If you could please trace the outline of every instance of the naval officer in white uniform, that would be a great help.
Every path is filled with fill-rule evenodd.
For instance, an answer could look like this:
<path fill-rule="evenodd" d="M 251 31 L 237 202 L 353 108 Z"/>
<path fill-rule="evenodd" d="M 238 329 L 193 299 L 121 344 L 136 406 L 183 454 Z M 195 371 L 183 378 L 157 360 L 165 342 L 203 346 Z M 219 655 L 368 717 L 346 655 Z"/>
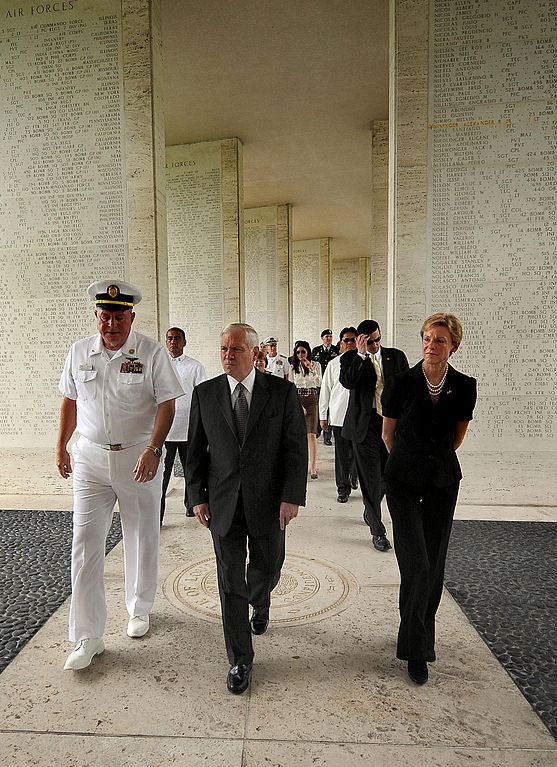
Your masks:
<path fill-rule="evenodd" d="M 263 342 L 263 346 L 265 346 L 267 350 L 267 357 L 266 372 L 278 377 L 288 379 L 291 366 L 287 359 L 284 355 L 278 354 L 278 340 L 274 337 L 268 337 Z"/>
<path fill-rule="evenodd" d="M 103 636 L 106 620 L 106 607 L 103 577 L 106 539 L 111 523 L 114 506 L 118 499 L 123 533 L 126 605 L 129 616 L 127 636 L 140 637 L 147 633 L 157 584 L 159 539 L 159 509 L 163 471 L 160 463 L 163 445 L 174 416 L 174 400 L 184 393 L 163 347 L 157 342 L 132 330 L 135 315 L 132 308 L 142 300 L 139 288 L 119 280 L 102 280 L 90 285 L 87 291 L 96 304 L 95 312 L 98 334 L 78 341 L 70 348 L 59 385 L 63 397 L 57 448 L 57 468 L 62 477 L 68 478 L 73 471 L 74 502 L 71 574 L 72 588 L 68 639 L 77 643 L 63 668 L 77 670 L 88 667 L 93 657 L 104 650 Z M 76 429 L 80 436 L 71 449 L 72 457 L 68 453 L 68 442 Z"/>

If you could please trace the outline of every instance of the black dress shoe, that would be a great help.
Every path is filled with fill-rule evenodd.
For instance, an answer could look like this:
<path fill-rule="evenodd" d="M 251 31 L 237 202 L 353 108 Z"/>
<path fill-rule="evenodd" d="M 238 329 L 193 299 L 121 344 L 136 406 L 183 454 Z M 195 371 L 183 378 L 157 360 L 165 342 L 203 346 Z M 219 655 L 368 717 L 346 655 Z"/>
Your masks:
<path fill-rule="evenodd" d="M 269 623 L 269 614 L 268 610 L 263 610 L 259 611 L 254 611 L 254 612 L 250 621 L 251 630 L 254 635 L 261 635 L 265 633 L 268 627 Z"/>
<path fill-rule="evenodd" d="M 355 490 L 358 489 L 358 481 L 357 477 L 351 477 L 350 480 L 351 487 Z"/>
<path fill-rule="evenodd" d="M 348 500 L 348 495 L 344 493 L 339 493 L 337 497 L 337 501 L 340 503 L 346 503 Z"/>
<path fill-rule="evenodd" d="M 230 692 L 234 694 L 240 694 L 244 692 L 249 685 L 251 676 L 252 664 L 247 665 L 243 664 L 230 667 L 227 677 L 227 687 Z"/>
<path fill-rule="evenodd" d="M 332 443 L 331 439 L 324 439 L 324 444 L 327 446 L 332 446 Z"/>
<path fill-rule="evenodd" d="M 428 678 L 428 669 L 426 661 L 412 661 L 408 660 L 408 674 L 411 679 L 418 685 L 422 685 L 427 682 Z"/>
<path fill-rule="evenodd" d="M 192 509 L 191 509 L 187 507 L 185 513 L 186 517 L 194 517 L 195 515 Z"/>
<path fill-rule="evenodd" d="M 392 548 L 389 541 L 385 535 L 380 535 L 378 536 L 372 536 L 372 540 L 374 548 L 379 551 L 385 552 Z"/>

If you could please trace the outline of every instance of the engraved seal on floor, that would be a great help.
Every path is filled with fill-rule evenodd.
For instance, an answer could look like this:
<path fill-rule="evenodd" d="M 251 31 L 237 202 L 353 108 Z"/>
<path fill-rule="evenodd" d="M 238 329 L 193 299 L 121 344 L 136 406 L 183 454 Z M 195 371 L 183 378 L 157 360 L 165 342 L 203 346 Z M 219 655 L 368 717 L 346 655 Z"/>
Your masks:
<path fill-rule="evenodd" d="M 275 626 L 290 626 L 318 621 L 340 612 L 346 608 L 359 590 L 358 583 L 353 575 L 337 564 L 313 558 L 290 554 L 286 556 L 280 580 L 272 595 L 271 618 Z M 179 609 L 197 617 L 220 622 L 220 608 L 215 561 L 212 557 L 175 569 L 166 579 L 163 585 L 163 591 L 168 600 Z"/>

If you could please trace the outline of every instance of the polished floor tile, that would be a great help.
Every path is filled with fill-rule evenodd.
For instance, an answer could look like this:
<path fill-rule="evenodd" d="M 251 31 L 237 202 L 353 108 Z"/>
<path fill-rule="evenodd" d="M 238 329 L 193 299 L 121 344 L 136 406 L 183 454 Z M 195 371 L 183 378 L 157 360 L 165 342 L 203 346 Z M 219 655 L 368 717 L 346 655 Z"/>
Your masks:
<path fill-rule="evenodd" d="M 232 767 L 415 767 L 458 767 L 465 764 L 492 767 L 549 767 L 557 764 L 557 748 L 553 739 L 447 592 L 439 613 L 438 661 L 430 667 L 430 682 L 419 688 L 408 679 L 404 664 L 395 658 L 398 571 L 393 553 L 382 554 L 372 549 L 369 531 L 363 523 L 360 491 L 355 491 L 347 504 L 337 504 L 333 480 L 333 451 L 320 447 L 320 478 L 309 483 L 308 506 L 289 527 L 284 581 L 276 591 L 268 633 L 255 639 L 256 655 L 252 683 L 246 694 L 234 697 L 225 690 L 227 663 L 215 595 L 213 554 L 210 534 L 193 519 L 185 518 L 182 502 L 183 480 L 175 480 L 167 501 L 167 512 L 161 534 L 160 587 L 148 636 L 134 641 L 125 636 L 127 619 L 123 603 L 122 546 L 117 546 L 106 559 L 106 586 L 108 605 L 107 650 L 83 673 L 63 672 L 62 666 L 71 646 L 67 641 L 68 602 L 61 607 L 0 676 L 0 763 L 20 766 L 48 764 L 128 767 L 140 759 L 142 764 Z M 492 498 L 480 496 L 477 481 L 462 498 L 457 515 L 463 518 L 549 519 L 555 512 L 549 505 L 521 507 L 521 488 L 508 494 L 514 505 L 495 505 L 495 479 Z M 0 497 L 2 508 L 72 509 L 66 487 L 48 496 L 16 492 Z M 476 461 L 467 470 L 485 471 Z"/>

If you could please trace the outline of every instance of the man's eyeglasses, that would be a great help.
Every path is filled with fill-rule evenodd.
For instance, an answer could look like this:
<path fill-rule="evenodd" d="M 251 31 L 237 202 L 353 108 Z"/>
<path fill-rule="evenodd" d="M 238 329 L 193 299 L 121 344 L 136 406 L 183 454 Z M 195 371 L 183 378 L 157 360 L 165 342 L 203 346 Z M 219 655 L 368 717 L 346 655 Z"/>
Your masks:
<path fill-rule="evenodd" d="M 354 337 L 346 337 L 340 340 L 345 344 L 352 343 L 356 343 L 356 338 Z"/>
<path fill-rule="evenodd" d="M 377 336 L 379 337 L 373 339 L 369 338 L 367 340 L 367 345 L 378 344 L 379 344 L 381 340 L 381 336 Z"/>

